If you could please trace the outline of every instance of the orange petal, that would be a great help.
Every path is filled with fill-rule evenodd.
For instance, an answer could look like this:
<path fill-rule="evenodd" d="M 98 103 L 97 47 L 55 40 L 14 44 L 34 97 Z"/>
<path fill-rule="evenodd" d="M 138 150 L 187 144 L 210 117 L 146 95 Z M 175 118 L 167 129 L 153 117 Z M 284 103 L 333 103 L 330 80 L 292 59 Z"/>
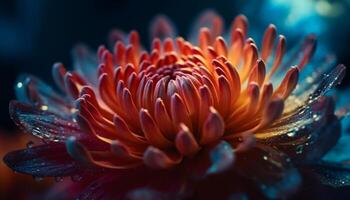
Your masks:
<path fill-rule="evenodd" d="M 284 99 L 286 99 L 295 88 L 298 82 L 299 75 L 299 71 L 297 67 L 292 67 L 287 73 L 280 85 L 277 89 L 274 94 L 274 96 L 279 96 L 283 98 Z"/>
<path fill-rule="evenodd" d="M 140 37 L 137 31 L 131 31 L 129 37 L 129 43 L 132 44 L 135 49 L 135 52 L 138 54 L 140 50 Z"/>
<path fill-rule="evenodd" d="M 282 115 L 284 107 L 284 103 L 283 99 L 277 97 L 271 101 L 264 112 L 262 118 L 262 120 L 259 125 L 259 128 L 263 128 L 264 127 L 269 126 L 277 119 Z"/>
<path fill-rule="evenodd" d="M 259 110 L 261 111 L 265 109 L 265 108 L 268 104 L 269 103 L 272 96 L 273 90 L 273 85 L 270 83 L 263 85 L 263 87 L 262 92 L 259 105 Z"/>
<path fill-rule="evenodd" d="M 115 126 L 115 130 L 114 132 L 115 134 L 120 140 L 133 143 L 145 143 L 145 138 L 134 133 L 129 129 L 129 127 L 122 117 L 118 116 L 120 115 L 115 114 L 113 120 L 113 122 Z"/>
<path fill-rule="evenodd" d="M 258 60 L 251 72 L 248 81 L 248 83 L 252 82 L 256 82 L 260 87 L 264 83 L 266 74 L 266 69 L 265 64 L 263 60 Z"/>
<path fill-rule="evenodd" d="M 177 78 L 179 79 L 182 90 L 182 96 L 189 112 L 190 117 L 196 113 L 197 113 L 199 102 L 199 96 L 197 88 L 194 85 L 189 79 L 185 78 Z"/>
<path fill-rule="evenodd" d="M 172 143 L 167 139 L 164 136 L 161 132 L 151 116 L 146 109 L 141 109 L 139 113 L 140 120 L 142 131 L 144 132 L 145 136 L 151 144 L 157 147 L 162 148 L 167 148 L 172 146 Z"/>
<path fill-rule="evenodd" d="M 238 15 L 234 20 L 231 26 L 231 32 L 233 32 L 238 29 L 240 29 L 241 30 L 244 37 L 246 36 L 248 28 L 248 21 L 246 17 L 247 16 L 242 15 Z"/>
<path fill-rule="evenodd" d="M 232 97 L 230 85 L 227 79 L 223 76 L 219 76 L 218 80 L 219 86 L 219 91 L 218 93 L 220 98 L 219 101 L 219 107 L 218 107 L 221 114 L 224 116 L 229 112 L 231 111 L 232 103 Z"/>
<path fill-rule="evenodd" d="M 180 124 L 180 131 L 177 133 L 175 143 L 176 147 L 181 154 L 187 156 L 191 156 L 198 152 L 200 148 L 192 133 L 190 131 L 186 125 L 182 124 Z"/>
<path fill-rule="evenodd" d="M 123 43 L 119 41 L 115 44 L 114 51 L 114 60 L 117 65 L 124 65 L 125 63 L 124 57 L 125 59 L 125 53 L 126 49 Z"/>
<path fill-rule="evenodd" d="M 215 43 L 214 45 L 216 50 L 218 54 L 223 56 L 226 57 L 227 57 L 228 51 L 226 43 L 224 39 L 220 36 L 216 38 Z"/>
<path fill-rule="evenodd" d="M 199 46 L 202 50 L 206 50 L 207 48 L 211 43 L 211 35 L 209 29 L 206 27 L 204 27 L 200 29 L 199 36 Z"/>
<path fill-rule="evenodd" d="M 282 61 L 284 54 L 286 50 L 286 41 L 284 36 L 280 35 L 276 50 L 273 64 L 271 69 L 268 75 L 268 79 L 275 73 Z"/>
<path fill-rule="evenodd" d="M 118 157 L 134 158 L 141 159 L 143 154 L 144 148 L 138 148 L 140 149 L 134 148 L 133 147 L 135 146 L 128 146 L 122 142 L 118 140 L 113 140 L 110 145 L 111 147 L 111 152 L 115 154 Z"/>
<path fill-rule="evenodd" d="M 276 28 L 273 24 L 270 24 L 266 30 L 264 36 L 262 46 L 261 54 L 262 60 L 267 61 L 271 53 L 274 43 L 275 38 L 277 33 Z"/>
<path fill-rule="evenodd" d="M 242 56 L 244 41 L 244 36 L 241 29 L 235 29 L 231 34 L 231 45 L 229 51 L 228 59 L 231 61 L 234 66 L 238 66 L 240 62 Z"/>
<path fill-rule="evenodd" d="M 210 107 L 210 111 L 205 122 L 204 123 L 201 133 L 200 140 L 200 144 L 208 144 L 214 142 L 222 137 L 224 133 L 225 125 L 223 120 L 219 113 L 212 107 Z"/>
<path fill-rule="evenodd" d="M 259 98 L 260 94 L 260 89 L 257 83 L 253 82 L 252 82 L 250 83 L 249 83 L 247 92 L 248 94 L 249 100 L 249 104 L 247 110 L 246 109 L 247 114 L 254 114 L 256 110 L 258 107 Z"/>
<path fill-rule="evenodd" d="M 162 99 L 158 98 L 156 101 L 155 106 L 154 116 L 156 123 L 157 121 L 158 126 L 161 131 L 167 138 L 172 139 L 175 137 L 173 129 L 173 125 L 170 117 L 164 103 Z"/>
<path fill-rule="evenodd" d="M 165 169 L 170 168 L 178 164 L 182 161 L 182 156 L 178 155 L 172 155 L 168 153 L 168 154 L 161 150 L 155 147 L 151 146 L 149 146 L 145 152 L 143 156 L 144 163 L 149 167 L 155 169 Z"/>
<path fill-rule="evenodd" d="M 122 104 L 124 108 L 123 111 L 124 109 L 125 116 L 127 116 L 129 122 L 135 129 L 139 127 L 138 114 L 137 116 L 138 110 L 133 100 L 132 99 L 130 91 L 126 88 L 124 88 L 123 93 L 122 100 Z"/>
<path fill-rule="evenodd" d="M 190 119 L 189 114 L 184 103 L 183 99 L 176 93 L 172 95 L 171 100 L 171 115 L 173 122 L 176 127 L 181 123 L 183 123 L 191 129 L 192 127 L 192 125 Z"/>
<path fill-rule="evenodd" d="M 245 81 L 251 71 L 252 68 L 256 62 L 258 58 L 258 51 L 256 45 L 253 43 L 248 43 L 250 44 L 246 44 L 244 50 L 243 54 L 244 56 L 242 69 L 241 76 L 241 81 Z"/>
<path fill-rule="evenodd" d="M 200 106 L 199 113 L 200 111 L 199 119 L 199 123 L 197 124 L 202 124 L 202 123 L 205 119 L 209 110 L 210 106 L 213 106 L 214 104 L 214 102 L 213 97 L 209 88 L 205 85 L 199 88 L 199 93 L 201 101 L 200 102 Z"/>
<path fill-rule="evenodd" d="M 163 48 L 164 46 L 164 52 L 170 52 L 174 50 L 174 44 L 172 39 L 170 38 L 166 38 L 164 41 Z"/>

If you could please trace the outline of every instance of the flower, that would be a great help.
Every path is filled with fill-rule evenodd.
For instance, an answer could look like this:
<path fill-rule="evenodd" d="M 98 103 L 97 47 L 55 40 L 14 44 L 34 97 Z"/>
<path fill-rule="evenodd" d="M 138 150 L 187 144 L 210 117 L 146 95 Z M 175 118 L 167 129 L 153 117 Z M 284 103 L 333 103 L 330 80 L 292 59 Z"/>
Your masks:
<path fill-rule="evenodd" d="M 72 176 L 80 179 L 75 184 L 86 187 L 78 199 L 142 199 L 223 198 L 262 194 L 269 198 L 282 198 L 296 191 L 301 182 L 300 168 L 321 177 L 317 167 L 329 165 L 322 162 L 322 158 L 337 141 L 340 133 L 339 115 L 335 116 L 333 99 L 324 95 L 343 79 L 345 71 L 343 64 L 333 68 L 329 58 L 317 66 L 309 63 L 316 47 L 315 35 L 309 35 L 294 52 L 287 52 L 285 36 L 277 36 L 275 25 L 269 25 L 264 34 L 260 52 L 253 38 L 248 38 L 248 20 L 242 15 L 235 18 L 227 35 L 228 40 L 222 36 L 224 23 L 220 16 L 209 10 L 200 16 L 194 28 L 191 42 L 176 36 L 172 23 L 164 16 L 157 17 L 151 25 L 152 48 L 148 51 L 142 49 L 138 33 L 132 30 L 128 36 L 118 30 L 112 31 L 110 39 L 114 44 L 112 53 L 104 46 L 100 46 L 96 57 L 86 46 L 78 46 L 74 51 L 74 70 L 68 72 L 60 62 L 53 65 L 53 78 L 62 93 L 57 92 L 40 80 L 30 75 L 20 77 L 16 87 L 18 101 L 10 102 L 10 115 L 17 125 L 26 131 L 46 141 L 34 147 L 9 153 L 4 159 L 8 166 L 16 171 L 42 177 L 48 176 L 61 177 Z M 304 68 L 313 73 L 302 74 Z M 222 183 L 215 186 L 213 182 Z"/>

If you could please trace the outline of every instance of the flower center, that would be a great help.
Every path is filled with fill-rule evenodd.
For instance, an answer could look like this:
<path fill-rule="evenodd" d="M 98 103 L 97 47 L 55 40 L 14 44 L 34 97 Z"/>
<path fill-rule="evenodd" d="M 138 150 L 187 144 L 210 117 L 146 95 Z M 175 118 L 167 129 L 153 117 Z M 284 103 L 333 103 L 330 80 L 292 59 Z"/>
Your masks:
<path fill-rule="evenodd" d="M 189 74 L 191 74 L 192 70 L 188 67 L 183 64 L 174 63 L 176 64 L 167 65 L 160 68 L 155 71 L 157 72 L 153 75 L 155 75 L 160 78 L 159 79 L 163 78 L 167 79 L 167 81 L 176 79 L 176 77 L 180 77 L 185 76 Z"/>

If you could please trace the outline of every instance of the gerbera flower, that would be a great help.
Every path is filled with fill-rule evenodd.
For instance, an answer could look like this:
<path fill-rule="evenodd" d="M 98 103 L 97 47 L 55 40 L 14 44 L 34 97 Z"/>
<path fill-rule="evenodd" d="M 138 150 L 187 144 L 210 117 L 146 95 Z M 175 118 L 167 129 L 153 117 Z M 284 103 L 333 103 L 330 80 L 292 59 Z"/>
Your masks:
<path fill-rule="evenodd" d="M 321 157 L 337 142 L 340 131 L 339 117 L 334 114 L 334 106 L 332 98 L 324 96 L 326 92 L 339 83 L 344 76 L 345 67 L 341 65 L 334 68 L 328 63 L 329 59 L 314 68 L 308 64 L 316 48 L 315 36 L 311 35 L 292 53 L 287 52 L 285 36 L 278 35 L 274 25 L 269 25 L 264 34 L 260 49 L 253 39 L 248 37 L 248 21 L 242 14 L 235 18 L 227 34 L 223 34 L 224 26 L 222 18 L 215 13 L 209 11 L 200 16 L 192 31 L 191 42 L 176 36 L 175 29 L 166 17 L 158 16 L 151 25 L 152 44 L 150 50 L 143 50 L 137 31 L 132 31 L 127 35 L 120 31 L 112 31 L 110 39 L 114 44 L 111 51 L 104 46 L 99 47 L 96 55 L 83 45 L 74 49 L 74 69 L 68 72 L 61 62 L 53 65 L 53 78 L 61 92 L 56 91 L 35 77 L 28 75 L 20 77 L 16 89 L 18 100 L 10 102 L 10 114 L 16 124 L 27 132 L 43 139 L 45 143 L 30 148 L 9 153 L 4 160 L 13 170 L 39 177 L 61 177 L 72 176 L 79 180 L 73 184 L 87 188 L 80 194 L 79 199 L 152 199 L 221 198 L 238 197 L 231 195 L 262 194 L 269 198 L 285 197 L 295 191 L 302 181 L 299 169 L 306 170 L 320 165 Z M 303 70 L 308 67 L 314 69 L 311 73 L 303 74 Z"/>

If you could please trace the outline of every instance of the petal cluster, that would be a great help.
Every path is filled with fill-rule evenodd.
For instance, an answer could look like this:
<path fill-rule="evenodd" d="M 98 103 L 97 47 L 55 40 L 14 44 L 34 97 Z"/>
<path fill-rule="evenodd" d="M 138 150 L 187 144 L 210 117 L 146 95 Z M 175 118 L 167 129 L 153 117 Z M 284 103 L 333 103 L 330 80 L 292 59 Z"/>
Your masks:
<path fill-rule="evenodd" d="M 264 34 L 260 45 L 248 36 L 248 21 L 243 15 L 235 17 L 227 34 L 224 33 L 222 18 L 209 11 L 198 20 L 193 41 L 188 41 L 181 37 L 175 37 L 175 29 L 167 18 L 161 16 L 155 19 L 151 27 L 152 40 L 150 49 L 146 50 L 142 47 L 139 34 L 133 30 L 127 35 L 120 31 L 113 31 L 110 37 L 113 42 L 112 51 L 101 45 L 95 55 L 86 46 L 78 46 L 74 51 L 74 70 L 69 71 L 60 63 L 53 64 L 53 78 L 62 93 L 55 92 L 52 88 L 33 76 L 24 76 L 19 79 L 16 90 L 19 101 L 12 101 L 10 105 L 11 116 L 18 126 L 45 140 L 48 144 L 37 147 L 35 152 L 26 151 L 10 153 L 4 160 L 16 170 L 31 174 L 59 176 L 90 173 L 94 171 L 103 174 L 108 170 L 117 171 L 143 168 L 162 169 L 180 169 L 184 166 L 203 165 L 207 174 L 216 173 L 231 169 L 233 163 L 237 162 L 238 171 L 243 174 L 250 174 L 256 167 L 253 160 L 264 163 L 251 178 L 269 182 L 274 179 L 279 180 L 291 174 L 295 177 L 300 177 L 291 164 L 291 159 L 299 159 L 306 162 L 320 159 L 338 139 L 334 138 L 327 144 L 322 144 L 322 149 L 313 150 L 313 145 L 320 144 L 320 138 L 325 139 L 332 138 L 327 134 L 321 137 L 320 130 L 328 124 L 332 124 L 327 133 L 339 128 L 338 120 L 334 115 L 333 99 L 323 96 L 326 92 L 340 82 L 344 76 L 345 66 L 339 65 L 323 77 L 330 65 L 321 68 L 306 76 L 301 73 L 310 61 L 316 47 L 315 36 L 309 35 L 295 53 L 286 52 L 286 38 L 278 34 L 274 25 L 269 25 Z M 51 158 L 66 171 L 55 171 L 52 163 L 46 163 L 37 170 L 21 168 L 24 164 L 17 156 L 27 156 L 32 159 L 42 156 L 46 152 L 53 152 Z M 280 189 L 288 193 L 296 188 L 293 186 Z M 270 172 L 272 176 L 266 177 L 261 174 Z M 293 183 L 297 184 L 301 181 L 296 178 Z M 59 149 L 60 153 L 54 153 L 55 149 Z M 47 172 L 40 172 L 41 168 Z"/>

